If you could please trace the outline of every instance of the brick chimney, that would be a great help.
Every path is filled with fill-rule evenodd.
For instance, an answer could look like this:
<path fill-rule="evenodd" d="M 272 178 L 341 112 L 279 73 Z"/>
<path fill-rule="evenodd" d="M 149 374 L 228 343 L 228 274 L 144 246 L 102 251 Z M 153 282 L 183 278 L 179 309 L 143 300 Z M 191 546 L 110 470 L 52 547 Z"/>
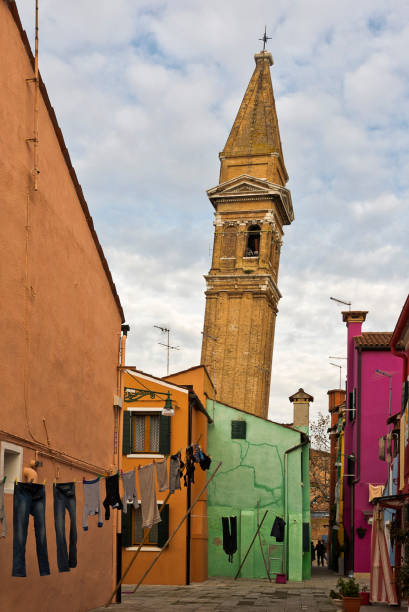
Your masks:
<path fill-rule="evenodd" d="M 300 388 L 296 393 L 289 397 L 289 401 L 293 403 L 293 423 L 294 427 L 309 427 L 309 407 L 310 403 L 314 401 L 313 397 Z"/>

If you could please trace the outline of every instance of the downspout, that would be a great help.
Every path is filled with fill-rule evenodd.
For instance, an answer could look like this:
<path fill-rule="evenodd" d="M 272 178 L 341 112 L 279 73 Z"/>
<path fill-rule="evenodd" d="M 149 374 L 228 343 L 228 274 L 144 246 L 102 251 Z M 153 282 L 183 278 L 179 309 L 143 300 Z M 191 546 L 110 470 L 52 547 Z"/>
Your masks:
<path fill-rule="evenodd" d="M 186 585 L 190 585 L 191 541 L 191 516 L 189 512 L 186 521 L 187 521 L 186 526 Z M 189 390 L 188 401 L 188 436 L 187 445 L 189 448 L 192 444 L 192 414 L 193 400 L 191 396 L 191 392 Z M 191 503 L 191 482 L 190 478 L 187 478 L 187 511 L 190 507 Z"/>
<path fill-rule="evenodd" d="M 402 369 L 402 383 L 406 382 L 409 372 L 408 362 L 408 358 L 407 354 L 403 351 L 400 351 L 396 349 L 396 343 L 392 337 L 392 339 L 390 345 L 391 351 L 393 355 L 398 357 L 402 359 L 404 363 L 403 362 Z"/>
<path fill-rule="evenodd" d="M 360 458 L 361 436 L 361 406 L 362 390 L 361 386 L 362 378 L 362 351 L 361 347 L 358 347 L 358 396 L 357 401 L 358 405 L 357 410 L 357 430 L 355 466 L 356 470 L 356 476 L 352 482 L 351 503 L 351 565 L 350 570 L 354 571 L 355 527 L 355 486 L 360 480 Z"/>
<path fill-rule="evenodd" d="M 117 395 L 123 399 L 122 378 L 125 361 L 126 346 L 127 334 L 131 326 L 122 323 L 121 328 L 122 335 L 120 339 L 119 361 L 117 385 Z M 116 523 L 115 527 L 116 533 L 116 585 L 121 578 L 122 574 L 122 513 L 116 512 Z M 122 439 L 123 417 L 123 412 L 120 406 L 114 408 L 116 412 L 114 416 L 117 428 L 116 445 L 117 443 L 116 454 L 116 458 L 114 455 L 114 464 L 115 462 L 119 473 L 122 467 Z M 117 589 L 115 603 L 121 603 L 121 589 Z"/>
<path fill-rule="evenodd" d="M 308 435 L 300 432 L 301 439 L 302 441 L 304 436 L 304 441 L 288 449 L 284 453 L 284 519 L 286 520 L 287 524 L 285 543 L 283 554 L 283 573 L 287 575 L 287 557 L 286 552 L 288 549 L 289 523 L 287 515 L 288 511 L 288 499 L 287 458 L 288 454 L 310 443 L 310 439 Z"/>

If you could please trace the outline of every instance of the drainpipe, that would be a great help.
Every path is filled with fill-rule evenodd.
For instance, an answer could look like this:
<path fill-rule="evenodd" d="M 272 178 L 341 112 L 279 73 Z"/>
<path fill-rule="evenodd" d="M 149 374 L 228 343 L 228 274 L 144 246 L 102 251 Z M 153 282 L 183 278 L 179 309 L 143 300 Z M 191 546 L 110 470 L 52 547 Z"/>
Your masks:
<path fill-rule="evenodd" d="M 190 585 L 190 570 L 191 548 L 191 516 L 189 512 L 186 521 L 187 521 L 186 528 L 186 585 Z M 192 444 L 192 414 L 193 400 L 191 396 L 191 392 L 189 390 L 188 401 L 188 437 L 187 444 L 189 448 Z M 187 509 L 189 509 L 191 504 L 191 483 L 190 478 L 187 478 L 188 483 L 187 486 Z"/>
<path fill-rule="evenodd" d="M 361 436 L 361 403 L 362 391 L 361 387 L 362 377 L 362 351 L 360 347 L 358 347 L 358 379 L 357 416 L 356 414 L 357 422 L 357 428 L 355 466 L 354 472 L 356 473 L 356 476 L 352 482 L 351 501 L 351 545 L 350 572 L 354 573 L 355 525 L 355 486 L 360 480 L 360 458 Z"/>
<path fill-rule="evenodd" d="M 284 516 L 286 520 L 287 524 L 286 536 L 285 541 L 285 545 L 283 553 L 283 573 L 287 575 L 287 566 L 286 568 L 287 558 L 286 551 L 288 548 L 289 523 L 287 515 L 288 509 L 288 489 L 287 458 L 290 453 L 310 443 L 310 439 L 308 435 L 300 432 L 301 437 L 302 442 L 288 449 L 284 453 Z"/>
<path fill-rule="evenodd" d="M 121 513 L 117 511 L 116 516 L 116 584 L 120 581 L 122 574 L 122 532 Z M 120 349 L 118 373 L 118 381 L 117 392 L 118 396 L 122 398 L 122 373 L 125 362 L 125 357 L 127 334 L 130 330 L 130 326 L 122 323 L 121 328 L 122 335 L 120 341 Z M 114 418 L 117 424 L 117 450 L 116 457 L 114 457 L 118 472 L 122 469 L 122 433 L 123 413 L 120 406 L 115 407 L 116 413 Z M 121 603 L 121 589 L 117 589 L 115 603 Z"/>

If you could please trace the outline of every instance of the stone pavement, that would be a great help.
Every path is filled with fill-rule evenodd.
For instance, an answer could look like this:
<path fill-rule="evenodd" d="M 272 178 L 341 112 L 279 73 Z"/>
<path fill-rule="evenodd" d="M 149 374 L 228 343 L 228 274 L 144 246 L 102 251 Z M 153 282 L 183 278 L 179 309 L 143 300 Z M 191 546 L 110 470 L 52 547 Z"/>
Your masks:
<path fill-rule="evenodd" d="M 131 584 L 123 587 L 121 604 L 112 604 L 107 608 L 101 607 L 91 612 L 101 612 L 105 610 L 116 610 L 120 612 L 150 612 L 154 611 L 167 612 L 187 611 L 204 612 L 226 612 L 236 608 L 238 612 L 244 612 L 252 610 L 259 612 L 293 612 L 302 610 L 318 612 L 334 612 L 338 609 L 329 598 L 329 591 L 335 587 L 338 576 L 325 568 L 313 567 L 311 580 L 303 582 L 293 582 L 281 585 L 262 580 L 240 579 L 236 581 L 228 578 L 211 578 L 203 583 L 195 583 L 188 586 L 143 585 L 133 594 L 129 593 Z M 361 606 L 361 612 L 384 612 L 398 609 L 381 605 Z M 407 610 L 407 605 L 400 609 Z"/>

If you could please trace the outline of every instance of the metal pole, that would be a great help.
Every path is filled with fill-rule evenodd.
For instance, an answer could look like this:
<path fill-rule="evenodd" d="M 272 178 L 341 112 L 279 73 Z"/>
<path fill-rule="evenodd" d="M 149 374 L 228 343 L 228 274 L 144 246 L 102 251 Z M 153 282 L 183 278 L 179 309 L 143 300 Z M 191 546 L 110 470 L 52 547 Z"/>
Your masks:
<path fill-rule="evenodd" d="M 145 536 L 135 552 L 127 568 L 117 584 L 109 599 L 105 605 L 106 608 L 111 602 L 124 580 L 134 562 L 142 547 L 148 542 L 150 533 L 153 527 L 153 526 L 146 532 Z M 160 508 L 159 513 L 161 513 L 171 494 L 171 492 L 169 492 Z"/>
<path fill-rule="evenodd" d="M 202 494 L 207 488 L 211 481 L 214 477 L 221 466 L 223 462 L 219 462 L 216 468 L 197 496 L 192 504 L 177 526 L 172 534 L 168 539 L 161 550 L 156 556 L 151 563 L 141 578 L 138 583 L 130 593 L 135 593 L 143 581 L 164 551 L 168 546 L 182 525 L 187 516 L 189 515 L 196 504 L 199 500 Z"/>
<path fill-rule="evenodd" d="M 248 549 L 242 562 L 241 563 L 239 568 L 235 576 L 234 580 L 236 580 L 245 562 L 250 551 L 257 536 L 266 517 L 268 513 L 268 510 L 266 510 L 264 515 L 254 535 L 250 545 Z"/>
<path fill-rule="evenodd" d="M 270 583 L 271 583 L 271 579 L 268 568 L 264 553 L 263 546 L 262 547 L 261 535 L 259 531 L 258 536 L 259 542 L 262 555 L 264 564 L 265 565 L 266 573 Z M 257 501 L 257 525 L 259 525 L 259 501 Z"/>

